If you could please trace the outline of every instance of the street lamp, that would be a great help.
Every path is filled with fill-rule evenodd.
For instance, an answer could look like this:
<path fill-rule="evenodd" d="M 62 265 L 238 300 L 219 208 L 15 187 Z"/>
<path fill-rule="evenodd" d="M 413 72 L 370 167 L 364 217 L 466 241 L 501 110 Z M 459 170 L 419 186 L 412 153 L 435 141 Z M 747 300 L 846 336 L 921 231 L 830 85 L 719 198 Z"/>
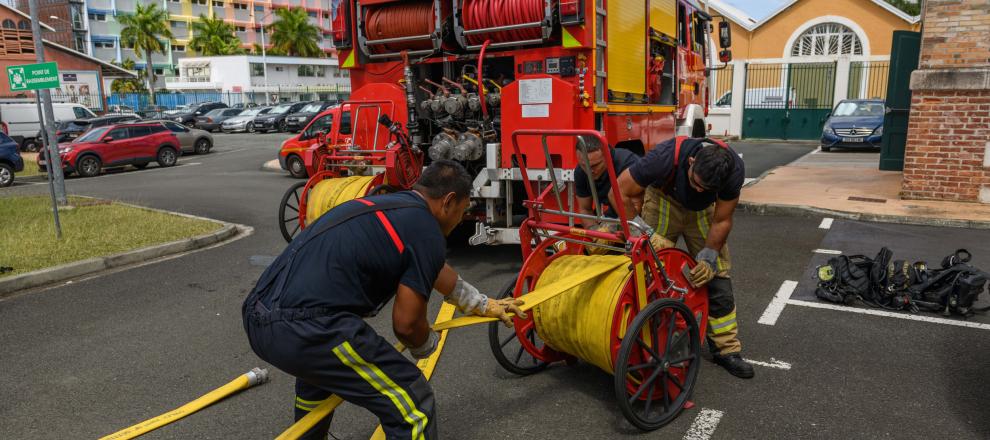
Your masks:
<path fill-rule="evenodd" d="M 261 40 L 262 58 L 264 82 L 266 101 L 266 105 L 270 105 L 271 103 L 268 79 L 265 32 L 264 21 L 276 12 L 273 10 L 260 19 L 261 32 Z M 254 11 L 252 11 L 252 17 L 255 17 Z M 256 24 L 259 21 L 254 20 Z"/>

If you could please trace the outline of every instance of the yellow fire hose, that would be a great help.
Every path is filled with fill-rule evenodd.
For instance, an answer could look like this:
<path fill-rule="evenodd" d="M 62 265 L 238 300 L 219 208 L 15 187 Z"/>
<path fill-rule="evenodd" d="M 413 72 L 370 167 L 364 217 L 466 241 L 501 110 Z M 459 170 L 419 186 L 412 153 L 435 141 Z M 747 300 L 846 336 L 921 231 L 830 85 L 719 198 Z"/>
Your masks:
<path fill-rule="evenodd" d="M 306 223 L 310 224 L 331 209 L 344 202 L 362 197 L 367 193 L 374 176 L 353 176 L 351 177 L 328 179 L 321 181 L 312 187 L 307 194 L 306 217 Z"/>
<path fill-rule="evenodd" d="M 139 436 L 183 418 L 204 408 L 232 394 L 263 383 L 268 381 L 268 373 L 267 369 L 254 368 L 249 372 L 218 388 L 180 407 L 161 415 L 126 428 L 112 434 L 103 437 L 99 440 L 116 440 L 131 439 Z"/>
<path fill-rule="evenodd" d="M 524 302 L 520 308 L 526 312 L 566 292 L 579 291 L 584 292 L 585 284 L 608 273 L 603 279 L 608 281 L 596 280 L 596 285 L 614 284 L 618 272 L 620 278 L 627 279 L 629 271 L 626 267 L 630 261 L 628 257 L 619 255 L 604 255 L 600 256 L 563 256 L 549 266 L 567 267 L 557 275 L 542 277 L 534 290 L 521 297 Z M 440 356 L 446 337 L 447 330 L 473 325 L 492 322 L 498 319 L 475 316 L 464 316 L 452 319 L 455 307 L 444 302 L 432 329 L 440 333 L 440 340 L 437 350 L 428 358 L 417 363 L 427 379 L 431 377 Z M 341 404 L 343 400 L 337 396 L 333 395 L 281 434 L 276 440 L 293 440 L 297 439 Z M 371 440 L 380 440 L 385 438 L 380 426 L 373 435 Z M 601 321 L 603 310 L 591 310 L 590 315 L 597 315 Z M 398 344 L 395 348 L 401 352 L 405 348 Z M 579 295 L 566 295 L 571 298 Z"/>

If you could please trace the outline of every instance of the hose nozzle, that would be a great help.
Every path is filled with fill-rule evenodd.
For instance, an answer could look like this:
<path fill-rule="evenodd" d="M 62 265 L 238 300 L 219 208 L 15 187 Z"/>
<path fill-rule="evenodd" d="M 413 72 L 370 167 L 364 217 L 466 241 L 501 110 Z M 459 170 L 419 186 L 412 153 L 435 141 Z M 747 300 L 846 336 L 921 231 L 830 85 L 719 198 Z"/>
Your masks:
<path fill-rule="evenodd" d="M 262 368 L 256 367 L 246 373 L 249 386 L 253 386 L 258 385 L 265 383 L 269 381 L 269 374 L 268 370 Z"/>

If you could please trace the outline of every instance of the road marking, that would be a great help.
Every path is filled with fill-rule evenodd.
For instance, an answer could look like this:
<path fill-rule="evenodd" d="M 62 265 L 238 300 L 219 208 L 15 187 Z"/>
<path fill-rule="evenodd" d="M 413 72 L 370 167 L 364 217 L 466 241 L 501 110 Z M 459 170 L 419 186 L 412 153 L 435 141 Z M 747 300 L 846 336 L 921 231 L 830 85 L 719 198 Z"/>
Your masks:
<path fill-rule="evenodd" d="M 685 440 L 709 440 L 714 433 L 724 413 L 718 410 L 703 408 L 696 417 L 688 431 L 683 438 Z"/>
<path fill-rule="evenodd" d="M 754 181 L 758 179 L 756 178 L 745 178 L 744 181 L 744 186 L 749 184 Z"/>
<path fill-rule="evenodd" d="M 813 253 L 823 254 L 836 255 L 841 255 L 842 251 L 837 250 L 823 249 L 816 249 L 812 251 L 814 252 Z"/>
<path fill-rule="evenodd" d="M 241 148 L 237 149 L 224 151 L 212 152 L 213 153 L 208 155 L 210 156 L 216 156 L 225 154 L 230 153 L 246 150 L 248 148 Z"/>
<path fill-rule="evenodd" d="M 834 219 L 833 218 L 825 217 L 827 218 L 823 218 L 823 219 L 819 226 L 820 229 L 830 229 Z"/>
<path fill-rule="evenodd" d="M 822 309 L 841 311 L 869 315 L 895 318 L 916 321 L 970 328 L 985 330 L 990 330 L 990 324 L 980 323 L 970 321 L 956 320 L 937 317 L 895 312 L 883 310 L 861 308 L 820 302 L 788 299 L 785 304 Z"/>
<path fill-rule="evenodd" d="M 771 358 L 769 362 L 759 361 L 746 358 L 745 359 L 748 363 L 760 366 L 784 370 L 790 370 L 793 366 L 789 363 L 785 362 Z"/>
<path fill-rule="evenodd" d="M 758 323 L 766 325 L 775 325 L 776 322 L 798 284 L 796 281 L 787 280 L 783 282 L 778 291 L 758 321 Z"/>

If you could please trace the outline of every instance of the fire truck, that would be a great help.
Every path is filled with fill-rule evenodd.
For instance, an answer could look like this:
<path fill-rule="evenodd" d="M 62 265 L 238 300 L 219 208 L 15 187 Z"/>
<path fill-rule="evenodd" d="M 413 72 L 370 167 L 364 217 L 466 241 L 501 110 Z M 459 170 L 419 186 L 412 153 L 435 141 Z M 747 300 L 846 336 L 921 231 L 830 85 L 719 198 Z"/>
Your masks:
<path fill-rule="evenodd" d="M 462 163 L 475 178 L 472 209 L 467 217 L 477 222 L 471 244 L 519 243 L 518 224 L 527 212 L 520 203 L 522 172 L 512 154 L 512 133 L 522 130 L 590 129 L 602 132 L 611 146 L 645 154 L 653 145 L 677 135 L 705 136 L 709 95 L 707 79 L 713 68 L 712 18 L 697 0 L 339 0 L 332 10 L 332 36 L 342 68 L 349 70 L 352 90 L 349 120 L 354 151 L 382 150 L 391 136 L 375 122 L 382 116 L 401 123 L 409 142 L 426 163 L 445 158 Z M 573 171 L 578 164 L 574 138 L 519 138 L 529 177 L 565 186 L 561 205 L 574 205 Z M 728 23 L 719 23 L 720 61 L 730 60 Z"/>

